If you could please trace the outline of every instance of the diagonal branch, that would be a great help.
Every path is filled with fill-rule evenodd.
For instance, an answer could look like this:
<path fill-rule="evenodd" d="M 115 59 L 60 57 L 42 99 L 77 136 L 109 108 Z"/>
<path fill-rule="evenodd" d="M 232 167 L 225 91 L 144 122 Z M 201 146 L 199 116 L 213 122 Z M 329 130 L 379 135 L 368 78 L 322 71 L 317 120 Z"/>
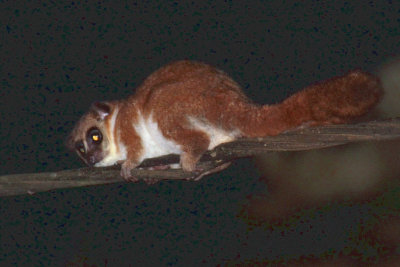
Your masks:
<path fill-rule="evenodd" d="M 183 180 L 212 173 L 213 169 L 220 170 L 229 162 L 236 158 L 253 156 L 274 151 L 293 151 L 317 149 L 355 142 L 366 141 L 376 141 L 400 138 L 400 118 L 354 124 L 340 125 L 331 125 L 318 127 L 297 129 L 273 137 L 242 139 L 229 143 L 223 144 L 208 152 L 202 157 L 198 166 L 203 172 L 194 174 L 184 172 L 180 169 L 156 170 L 149 170 L 148 167 L 178 163 L 180 158 L 176 155 L 170 155 L 144 161 L 139 168 L 132 171 L 132 175 L 140 179 L 175 180 Z M 101 168 L 85 168 L 55 172 L 23 174 L 16 174 L 0 176 L 0 196 L 7 196 L 29 194 L 63 188 L 87 186 L 120 182 L 124 181 L 119 174 L 119 166 Z"/>

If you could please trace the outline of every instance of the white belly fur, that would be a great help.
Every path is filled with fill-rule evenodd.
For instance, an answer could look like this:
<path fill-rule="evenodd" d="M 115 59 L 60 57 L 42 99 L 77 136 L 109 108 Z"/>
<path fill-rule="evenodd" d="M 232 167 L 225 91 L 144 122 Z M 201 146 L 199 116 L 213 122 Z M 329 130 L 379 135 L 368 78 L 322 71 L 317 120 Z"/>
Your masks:
<path fill-rule="evenodd" d="M 154 122 L 151 115 L 147 118 L 144 118 L 140 113 L 138 123 L 133 125 L 134 128 L 139 136 L 141 137 L 143 149 L 144 149 L 141 157 L 141 161 L 147 158 L 152 158 L 170 154 L 181 154 L 181 150 L 180 146 L 171 140 L 167 140 L 161 132 L 156 122 Z"/>
<path fill-rule="evenodd" d="M 190 117 L 189 120 L 192 125 L 194 129 L 203 131 L 203 132 L 207 133 L 210 139 L 210 143 L 208 149 L 209 150 L 213 149 L 214 148 L 220 144 L 233 141 L 234 140 L 239 136 L 240 136 L 240 132 L 238 131 L 227 131 L 220 128 L 212 125 L 212 124 L 202 121 L 192 117 Z"/>

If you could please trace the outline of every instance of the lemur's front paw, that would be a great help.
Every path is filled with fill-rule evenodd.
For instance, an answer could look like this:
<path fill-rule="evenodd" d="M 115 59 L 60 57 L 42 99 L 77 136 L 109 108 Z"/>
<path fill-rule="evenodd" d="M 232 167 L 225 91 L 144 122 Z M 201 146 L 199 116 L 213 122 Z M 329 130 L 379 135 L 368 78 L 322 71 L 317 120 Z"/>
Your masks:
<path fill-rule="evenodd" d="M 130 182 L 137 182 L 140 180 L 132 176 L 131 172 L 138 164 L 129 161 L 125 161 L 121 166 L 121 169 L 120 174 L 124 179 L 125 181 Z"/>

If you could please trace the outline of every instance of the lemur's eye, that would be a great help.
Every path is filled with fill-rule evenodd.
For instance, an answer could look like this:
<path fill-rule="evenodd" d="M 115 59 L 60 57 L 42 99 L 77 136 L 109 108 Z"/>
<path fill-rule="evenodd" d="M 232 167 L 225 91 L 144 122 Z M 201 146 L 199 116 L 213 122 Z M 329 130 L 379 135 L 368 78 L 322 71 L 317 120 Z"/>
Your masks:
<path fill-rule="evenodd" d="M 102 135 L 100 131 L 96 128 L 92 128 L 94 129 L 90 129 L 88 133 L 88 137 L 91 138 L 89 139 L 95 143 L 100 143 L 102 140 Z"/>
<path fill-rule="evenodd" d="M 75 147 L 80 153 L 85 154 L 86 150 L 85 152 L 85 148 L 83 142 L 78 142 L 80 143 L 77 143 Z"/>
<path fill-rule="evenodd" d="M 95 134 L 93 135 L 92 136 L 92 140 L 95 141 L 99 141 L 100 137 L 99 135 Z"/>

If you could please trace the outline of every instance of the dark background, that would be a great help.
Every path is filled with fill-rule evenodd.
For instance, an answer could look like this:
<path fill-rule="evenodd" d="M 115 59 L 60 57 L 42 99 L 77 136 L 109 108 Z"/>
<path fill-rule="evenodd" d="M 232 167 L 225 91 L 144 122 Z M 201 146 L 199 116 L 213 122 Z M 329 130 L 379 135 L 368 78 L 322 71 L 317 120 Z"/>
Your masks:
<path fill-rule="evenodd" d="M 398 54 L 400 40 L 399 5 L 397 1 L 269 1 L 199 1 L 187 4 L 170 1 L 148 2 L 88 1 L 10 1 L 0 3 L 0 118 L 1 174 L 54 171 L 82 167 L 78 157 L 65 149 L 63 142 L 76 121 L 94 101 L 123 98 L 132 93 L 145 77 L 161 66 L 173 60 L 188 59 L 203 61 L 224 70 L 242 85 L 247 95 L 258 103 L 275 103 L 311 83 L 357 68 L 372 71 Z M 231 168 L 195 183 L 181 182 L 162 182 L 152 186 L 141 184 L 122 184 L 61 190 L 28 196 L 0 198 L 0 265 L 38 265 L 53 266 L 80 261 L 103 266 L 129 263 L 195 265 L 205 262 L 210 265 L 236 259 L 293 257 L 339 250 L 346 244 L 343 234 L 352 222 L 362 220 L 364 206 L 355 206 L 348 210 L 338 207 L 316 218 L 313 230 L 299 236 L 301 223 L 283 237 L 279 231 L 247 230 L 247 225 L 235 216 L 248 195 L 254 194 L 264 186 L 258 182 L 259 175 L 250 159 L 236 161 Z"/>

